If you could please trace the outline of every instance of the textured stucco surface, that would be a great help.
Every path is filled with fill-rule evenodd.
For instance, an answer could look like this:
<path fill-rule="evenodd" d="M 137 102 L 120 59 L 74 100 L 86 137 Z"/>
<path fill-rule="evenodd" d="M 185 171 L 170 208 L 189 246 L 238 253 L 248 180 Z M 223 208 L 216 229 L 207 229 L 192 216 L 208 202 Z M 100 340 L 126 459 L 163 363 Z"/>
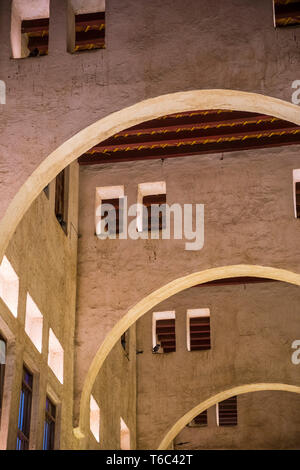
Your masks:
<path fill-rule="evenodd" d="M 218 427 L 216 423 L 216 407 L 213 407 L 208 410 L 208 427 L 197 428 L 186 427 L 179 433 L 174 442 L 174 449 L 178 450 L 199 449 L 253 449 L 257 450 L 262 449 L 292 449 L 299 450 L 300 446 L 300 414 L 299 410 L 300 400 L 300 395 L 287 392 L 256 392 L 238 396 L 238 426 L 228 427 Z"/>
<path fill-rule="evenodd" d="M 100 442 L 99 445 L 90 433 L 88 447 L 91 449 L 120 449 L 120 417 L 124 420 L 130 431 L 130 449 L 136 449 L 136 324 L 129 331 L 129 347 L 125 353 L 120 341 L 117 343 L 108 356 L 98 375 L 94 386 L 92 392 L 100 407 Z"/>
<path fill-rule="evenodd" d="M 239 385 L 264 382 L 274 382 L 300 385 L 298 366 L 293 364 L 291 360 L 292 351 L 291 345 L 297 335 L 299 320 L 298 308 L 300 297 L 300 288 L 286 283 L 272 283 L 219 287 L 194 287 L 174 296 L 157 306 L 154 311 L 176 310 L 176 353 L 152 355 L 152 315 L 150 311 L 137 322 L 137 347 L 145 352 L 137 358 L 138 389 L 137 393 L 138 401 L 137 416 L 138 448 L 145 449 L 157 448 L 164 436 L 180 417 L 203 401 L 219 392 Z M 211 351 L 187 351 L 186 342 L 186 310 L 191 308 L 210 308 L 211 320 Z M 264 435 L 264 425 L 256 427 L 257 441 Z M 211 435 L 205 442 L 214 446 L 216 442 Z M 296 416 L 291 429 L 296 429 L 297 419 Z M 240 422 L 241 429 L 246 428 L 246 423 Z M 299 435 L 295 434 L 295 439 L 299 440 Z"/>
<path fill-rule="evenodd" d="M 196 156 L 165 161 L 138 162 L 134 165 L 130 164 L 106 165 L 80 168 L 79 250 L 78 265 L 77 336 L 80 343 L 76 352 L 76 391 L 80 390 L 89 365 L 104 338 L 114 325 L 132 306 L 159 287 L 181 276 L 212 267 L 236 264 L 256 264 L 289 269 L 299 272 L 299 254 L 298 243 L 299 221 L 293 217 L 292 169 L 298 165 L 298 152 L 295 146 L 283 149 L 259 150 L 222 155 Z M 203 249 L 199 251 L 185 251 L 185 240 L 99 240 L 95 235 L 94 219 L 95 203 L 95 188 L 99 186 L 122 185 L 128 198 L 128 205 L 136 203 L 138 183 L 166 181 L 167 193 L 167 203 L 204 203 L 205 221 L 205 240 Z M 93 330 L 93 341 L 89 340 Z"/>
<path fill-rule="evenodd" d="M 68 54 L 66 44 L 67 0 L 50 0 L 50 25 L 49 56 L 12 61 L 10 50 L 10 0 L 3 0 L 0 7 L 1 35 L 2 46 L 0 53 L 1 79 L 7 83 L 7 104 L 1 107 L 1 163 L 0 170 L 5 176 L 0 185 L 0 218 L 4 213 L 10 201 L 38 164 L 60 144 L 86 126 L 115 111 L 147 98 L 178 91 L 213 88 L 242 90 L 256 92 L 290 101 L 291 97 L 291 83 L 296 79 L 299 55 L 299 31 L 294 29 L 286 31 L 274 30 L 272 6 L 270 0 L 227 0 L 220 2 L 216 0 L 191 0 L 143 1 L 127 0 L 122 2 L 111 0 L 106 7 L 106 49 L 84 54 Z"/>
<path fill-rule="evenodd" d="M 51 183 L 49 201 L 44 193 L 40 194 L 19 225 L 11 241 L 6 254 L 19 278 L 19 296 L 18 317 L 14 318 L 4 302 L 0 298 L 0 331 L 8 341 L 9 349 L 8 364 L 6 368 L 4 412 L 1 422 L 1 448 L 15 449 L 23 362 L 34 375 L 33 406 L 30 449 L 42 449 L 46 392 L 58 405 L 56 447 L 69 448 L 73 446 L 72 422 L 73 404 L 73 384 L 75 309 L 76 287 L 77 222 L 78 170 L 76 163 L 70 171 L 70 187 L 68 237 L 64 233 L 54 214 L 54 198 L 55 184 Z M 43 336 L 42 350 L 40 354 L 24 331 L 27 291 L 34 300 L 43 316 Z M 64 350 L 64 382 L 62 386 L 47 364 L 48 354 L 48 341 L 49 327 L 53 330 Z"/>

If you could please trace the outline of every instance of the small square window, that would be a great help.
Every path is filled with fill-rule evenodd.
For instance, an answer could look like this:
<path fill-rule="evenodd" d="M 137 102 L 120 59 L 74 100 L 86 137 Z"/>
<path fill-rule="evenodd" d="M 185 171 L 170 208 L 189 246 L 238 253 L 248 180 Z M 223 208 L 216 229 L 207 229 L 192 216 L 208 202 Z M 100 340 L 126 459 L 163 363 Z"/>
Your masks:
<path fill-rule="evenodd" d="M 26 308 L 25 327 L 25 331 L 39 352 L 41 353 L 42 349 L 42 342 L 43 320 L 43 316 L 35 303 L 27 292 Z"/>
<path fill-rule="evenodd" d="M 8 259 L 4 255 L 2 262 L 0 266 L 0 296 L 11 312 L 17 318 L 18 303 L 19 287 L 19 279 Z"/>
<path fill-rule="evenodd" d="M 92 395 L 91 394 L 90 401 L 90 429 L 95 438 L 98 443 L 100 442 L 100 409 L 96 401 Z"/>
<path fill-rule="evenodd" d="M 233 397 L 218 403 L 216 407 L 217 417 L 217 425 L 220 426 L 235 426 L 238 424 L 237 407 L 237 396 L 233 396 Z"/>
<path fill-rule="evenodd" d="M 203 427 L 207 426 L 208 422 L 207 414 L 207 410 L 204 411 L 196 416 L 188 425 L 188 427 Z"/>
<path fill-rule="evenodd" d="M 281 27 L 300 26 L 300 0 L 273 0 L 274 22 L 275 27 Z"/>
<path fill-rule="evenodd" d="M 176 343 L 175 320 L 175 310 L 170 312 L 154 312 L 153 315 L 153 353 L 168 353 L 176 351 Z"/>
<path fill-rule="evenodd" d="M 75 45 L 74 52 L 77 52 L 95 49 L 101 49 L 105 48 L 105 11 L 101 12 L 80 14 L 75 15 Z"/>
<path fill-rule="evenodd" d="M 45 416 L 44 425 L 43 446 L 43 450 L 54 450 L 55 442 L 55 437 L 56 415 L 56 407 L 49 397 L 47 395 L 46 399 Z"/>
<path fill-rule="evenodd" d="M 107 187 L 97 187 L 96 190 L 95 215 L 95 229 L 96 235 L 100 238 L 106 238 L 110 235 L 110 238 L 116 238 L 116 236 L 123 232 L 124 204 L 125 199 L 124 196 L 124 186 L 109 186 Z"/>
<path fill-rule="evenodd" d="M 211 347 L 210 322 L 210 311 L 207 307 L 203 309 L 191 309 L 187 310 L 187 347 L 188 351 L 203 350 L 209 350 Z"/>
<path fill-rule="evenodd" d="M 61 383 L 63 383 L 64 360 L 64 352 L 62 346 L 50 327 L 49 334 L 49 341 L 48 360 L 48 364 L 51 369 Z"/>
<path fill-rule="evenodd" d="M 121 417 L 120 420 L 120 446 L 121 450 L 130 450 L 130 431 L 124 420 Z"/>

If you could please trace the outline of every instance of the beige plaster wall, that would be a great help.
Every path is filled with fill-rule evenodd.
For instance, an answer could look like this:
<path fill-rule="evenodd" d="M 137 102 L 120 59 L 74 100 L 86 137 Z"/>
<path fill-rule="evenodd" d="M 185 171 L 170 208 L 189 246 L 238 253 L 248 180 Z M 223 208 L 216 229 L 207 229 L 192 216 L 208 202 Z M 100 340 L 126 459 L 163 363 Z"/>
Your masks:
<path fill-rule="evenodd" d="M 106 49 L 77 55 L 67 53 L 67 0 L 50 0 L 50 22 L 49 53 L 47 57 L 29 58 L 22 60 L 11 60 L 10 34 L 11 16 L 11 0 L 2 0 L 0 7 L 0 40 L 2 45 L 0 53 L 0 78 L 7 83 L 7 104 L 1 107 L 1 148 L 0 171 L 5 171 L 5 177 L 0 183 L 0 218 L 4 215 L 6 208 L 18 190 L 41 161 L 68 138 L 83 128 L 110 113 L 148 98 L 178 91 L 201 89 L 233 89 L 255 92 L 283 99 L 290 102 L 292 93 L 291 84 L 297 78 L 299 49 L 299 30 L 275 30 L 273 24 L 272 2 L 268 0 L 237 1 L 229 0 L 220 1 L 216 0 L 172 0 L 162 1 L 110 0 L 106 6 Z"/>
<path fill-rule="evenodd" d="M 237 264 L 254 264 L 290 269 L 298 273 L 300 251 L 298 242 L 299 220 L 294 219 L 292 171 L 299 164 L 297 146 L 287 148 L 238 152 L 230 154 L 220 154 L 147 162 L 126 163 L 115 165 L 80 167 L 80 195 L 78 276 L 77 329 L 78 340 L 76 370 L 76 391 L 80 390 L 89 366 L 102 341 L 119 319 L 135 304 L 156 289 L 179 277 L 208 268 Z M 94 216 L 96 186 L 124 185 L 125 194 L 128 198 L 128 205 L 136 203 L 138 183 L 165 181 L 167 190 L 167 203 L 204 203 L 205 221 L 205 240 L 203 249 L 199 251 L 185 251 L 185 240 L 99 240 L 95 235 Z M 93 330 L 93 340 L 89 339 Z"/>
<path fill-rule="evenodd" d="M 138 449 L 152 449 L 157 448 L 164 436 L 180 417 L 205 400 L 220 392 L 238 385 L 273 382 L 299 385 L 299 366 L 293 364 L 291 360 L 292 350 L 291 346 L 297 335 L 299 320 L 299 309 L 300 291 L 298 287 L 279 282 L 234 286 L 194 287 L 174 296 L 157 306 L 154 311 L 176 310 L 176 352 L 167 354 L 152 354 L 152 311 L 145 315 L 137 322 L 137 348 L 145 352 L 137 356 L 138 390 L 137 425 Z M 186 340 L 186 310 L 194 308 L 210 308 L 211 320 L 211 351 L 187 351 Z M 271 445 L 276 448 L 280 434 L 286 431 L 288 435 L 282 445 L 299 445 L 299 435 L 296 431 L 299 415 L 289 426 L 287 417 L 281 421 L 282 412 L 278 412 L 269 423 L 279 423 L 278 435 L 273 434 L 271 439 L 264 438 L 265 429 L 262 421 L 255 429 L 256 436 L 255 445 Z M 226 431 L 206 431 L 204 445 L 209 447 L 245 445 L 248 433 L 254 432 L 252 414 L 247 419 L 244 411 L 238 426 L 241 430 L 241 440 Z M 242 403 L 251 403 L 251 395 L 242 395 Z M 261 412 L 267 414 L 270 406 L 258 405 Z M 290 413 L 295 410 L 298 398 L 293 398 Z M 282 411 L 288 399 L 284 398 L 280 405 Z M 271 392 L 275 396 L 282 397 L 281 392 Z M 195 436 L 194 445 L 201 445 Z"/>
<path fill-rule="evenodd" d="M 5 390 L 0 439 L 2 449 L 15 449 L 19 402 L 23 362 L 34 375 L 34 382 L 30 445 L 30 449 L 42 449 L 46 392 L 56 404 L 58 409 L 56 443 L 56 448 L 70 448 L 73 444 L 72 425 L 75 310 L 76 290 L 77 224 L 78 192 L 78 167 L 75 163 L 70 166 L 68 221 L 68 235 L 66 236 L 55 217 L 54 208 L 55 182 L 51 182 L 49 200 L 43 192 L 35 201 L 21 222 L 12 239 L 6 254 L 19 278 L 19 294 L 18 317 L 14 318 L 4 302 L 0 298 L 0 331 L 8 342 L 8 363 L 6 367 Z M 42 350 L 40 354 L 24 331 L 27 292 L 31 295 L 43 316 L 43 334 Z M 64 382 L 62 386 L 47 364 L 48 356 L 48 343 L 49 327 L 53 330 L 64 350 Z"/>
<path fill-rule="evenodd" d="M 130 435 L 131 449 L 136 449 L 136 433 L 136 324 L 129 329 L 129 342 L 128 353 L 124 352 L 120 340 L 111 351 L 99 373 L 93 389 L 92 394 L 100 407 L 100 443 L 98 444 L 90 431 L 89 435 L 88 448 L 101 450 L 108 449 L 120 449 L 120 420 L 121 416 L 130 430 Z"/>
<path fill-rule="evenodd" d="M 268 391 L 250 393 L 238 396 L 238 426 L 226 427 L 218 427 L 216 423 L 216 407 L 213 407 L 208 410 L 208 426 L 199 428 L 193 427 L 186 427 L 179 433 L 174 442 L 174 446 L 175 450 L 202 449 L 283 449 L 300 449 L 300 395 L 287 392 L 273 392 Z"/>

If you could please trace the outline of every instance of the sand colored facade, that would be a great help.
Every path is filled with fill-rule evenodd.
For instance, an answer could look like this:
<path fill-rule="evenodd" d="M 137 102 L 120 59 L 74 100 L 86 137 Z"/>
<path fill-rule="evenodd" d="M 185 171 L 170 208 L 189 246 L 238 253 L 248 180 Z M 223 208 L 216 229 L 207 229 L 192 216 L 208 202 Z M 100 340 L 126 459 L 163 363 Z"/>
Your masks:
<path fill-rule="evenodd" d="M 34 382 L 29 449 L 42 449 L 46 395 L 57 405 L 55 449 L 119 449 L 127 425 L 131 449 L 300 448 L 299 421 L 300 365 L 292 361 L 293 342 L 299 339 L 299 303 L 300 269 L 299 220 L 295 216 L 293 170 L 299 169 L 299 144 L 175 158 L 79 166 L 76 159 L 96 144 L 126 128 L 170 113 L 211 109 L 249 111 L 276 117 L 300 125 L 300 108 L 291 102 L 293 80 L 297 79 L 299 29 L 274 29 L 272 1 L 152 1 L 118 0 L 83 2 L 52 0 L 39 5 L 38 18 L 50 11 L 48 56 L 17 58 L 19 36 L 14 34 L 23 11 L 21 3 L 4 0 L 0 4 L 0 79 L 6 84 L 6 104 L 0 105 L 0 258 L 5 255 L 19 278 L 18 313 L 14 315 L 0 298 L 0 333 L 8 344 L 0 433 L 1 449 L 15 449 L 23 363 L 33 374 Z M 164 183 L 167 204 L 204 204 L 204 246 L 197 251 L 185 250 L 187 239 L 153 240 L 101 240 L 95 233 L 96 188 L 121 187 L 129 205 L 137 203 L 140 183 Z M 74 14 L 106 10 L 105 48 L 70 54 L 74 47 Z M 208 351 L 188 351 L 186 339 L 186 309 L 210 308 L 212 348 Z M 152 312 L 176 311 L 176 353 L 152 354 Z M 215 399 L 240 386 L 254 392 L 238 395 L 238 427 L 224 429 L 216 425 Z M 67 225 L 63 231 L 55 215 L 57 176 L 65 167 L 68 172 Z M 28 293 L 44 318 L 39 352 L 26 332 Z M 188 287 L 217 278 L 252 276 L 287 281 L 221 286 Z M 48 363 L 50 329 L 63 350 L 63 383 L 56 377 Z M 209 402 L 209 422 L 206 428 L 186 427 L 194 409 Z M 91 432 L 90 395 L 95 401 L 96 436 Z M 22 19 L 34 18 L 36 9 L 31 1 L 30 8 Z M 255 440 L 248 437 L 255 429 Z M 126 342 L 120 336 L 127 331 Z M 49 183 L 48 194 L 42 190 Z"/>

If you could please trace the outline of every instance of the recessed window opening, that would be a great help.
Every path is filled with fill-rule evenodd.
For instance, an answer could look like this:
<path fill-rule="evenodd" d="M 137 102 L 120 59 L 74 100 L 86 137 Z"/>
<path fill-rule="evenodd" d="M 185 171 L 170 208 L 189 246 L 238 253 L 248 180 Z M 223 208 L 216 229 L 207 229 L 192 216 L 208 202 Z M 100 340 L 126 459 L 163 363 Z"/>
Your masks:
<path fill-rule="evenodd" d="M 188 351 L 201 350 L 208 350 L 211 348 L 210 325 L 210 311 L 207 307 L 202 309 L 187 309 L 187 347 Z"/>
<path fill-rule="evenodd" d="M 48 364 L 51 369 L 61 383 L 63 383 L 64 360 L 64 352 L 62 347 L 60 343 L 50 327 L 49 334 L 49 341 L 48 360 Z"/>
<path fill-rule="evenodd" d="M 55 405 L 47 395 L 46 399 L 45 414 L 44 426 L 43 443 L 43 450 L 54 450 L 55 444 L 55 437 L 56 415 L 56 407 Z"/>
<path fill-rule="evenodd" d="M 293 172 L 293 190 L 294 208 L 294 212 L 295 218 L 300 218 L 300 169 L 294 169 Z"/>
<path fill-rule="evenodd" d="M 45 0 L 42 1 L 36 0 L 29 2 L 22 0 L 13 0 L 12 7 L 11 33 L 12 56 L 16 59 L 21 58 L 42 56 L 48 54 L 49 32 L 49 1 Z"/>
<path fill-rule="evenodd" d="M 29 448 L 30 429 L 31 421 L 32 394 L 33 386 L 33 376 L 24 365 L 23 371 L 21 391 L 19 409 L 18 425 L 17 436 L 17 441 L 16 450 L 28 450 Z"/>
<path fill-rule="evenodd" d="M 152 319 L 152 333 L 153 353 L 167 353 L 176 351 L 176 344 L 175 321 L 175 311 L 169 311 L 165 312 L 154 312 Z"/>
<path fill-rule="evenodd" d="M 273 0 L 273 7 L 274 23 L 275 27 L 296 27 L 300 25 L 300 13 L 299 15 L 300 7 L 300 0 Z"/>
<path fill-rule="evenodd" d="M 55 214 L 58 221 L 65 233 L 67 234 L 68 227 L 67 219 L 68 221 L 68 211 L 69 189 L 69 172 L 67 167 L 63 171 L 58 174 L 56 178 L 55 193 Z"/>
<path fill-rule="evenodd" d="M 26 308 L 25 327 L 25 331 L 39 352 L 41 353 L 42 349 L 42 342 L 43 320 L 43 316 L 35 303 L 29 294 L 27 292 Z"/>
<path fill-rule="evenodd" d="M 129 329 L 122 334 L 121 339 L 121 345 L 124 351 L 126 356 L 128 357 L 129 353 Z"/>
<path fill-rule="evenodd" d="M 120 446 L 121 450 L 130 450 L 130 431 L 124 420 L 121 417 L 120 420 Z"/>
<path fill-rule="evenodd" d="M 218 403 L 216 406 L 217 425 L 220 426 L 235 426 L 238 424 L 237 407 L 237 396 L 233 396 L 233 397 Z"/>
<path fill-rule="evenodd" d="M 2 262 L 0 266 L 0 296 L 11 312 L 17 318 L 18 305 L 19 285 L 19 279 L 8 259 L 4 255 Z"/>
<path fill-rule="evenodd" d="M 92 395 L 91 394 L 90 401 L 90 429 L 95 438 L 97 442 L 100 442 L 100 408 L 98 404 Z"/>
<path fill-rule="evenodd" d="M 204 427 L 208 425 L 207 410 L 204 411 L 196 416 L 188 425 L 190 427 Z"/>
<path fill-rule="evenodd" d="M 142 183 L 138 185 L 138 193 L 137 224 L 137 229 L 139 232 L 146 231 L 157 231 L 165 229 L 166 225 L 166 182 L 155 182 L 153 183 Z"/>
<path fill-rule="evenodd" d="M 106 235 L 115 236 L 123 232 L 124 228 L 123 218 L 124 218 L 124 186 L 110 186 L 108 187 L 100 187 L 96 188 L 95 217 L 95 221 L 96 235 L 100 238 Z"/>
<path fill-rule="evenodd" d="M 5 375 L 6 355 L 6 350 L 7 346 L 4 338 L 0 333 L 0 423 L 1 421 L 2 407 L 3 399 L 4 385 Z"/>

